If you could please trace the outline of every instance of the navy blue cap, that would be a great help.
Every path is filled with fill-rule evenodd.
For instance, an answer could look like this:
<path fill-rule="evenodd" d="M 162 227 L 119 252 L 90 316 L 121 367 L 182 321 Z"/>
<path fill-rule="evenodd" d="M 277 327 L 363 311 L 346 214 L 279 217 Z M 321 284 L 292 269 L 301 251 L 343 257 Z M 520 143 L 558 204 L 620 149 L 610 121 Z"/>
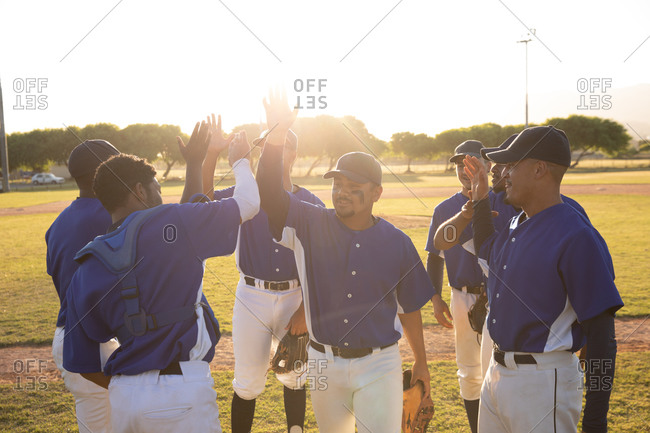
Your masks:
<path fill-rule="evenodd" d="M 381 186 L 382 174 L 381 167 L 377 161 L 372 155 L 362 152 L 350 152 L 340 157 L 337 162 L 336 168 L 324 174 L 323 178 L 327 179 L 333 177 L 337 174 L 341 174 L 351 180 L 358 183 L 363 183 L 372 182 Z"/>
<path fill-rule="evenodd" d="M 487 148 L 481 149 L 481 155 L 484 159 L 488 159 L 487 156 L 488 153 L 493 152 L 499 150 L 503 150 L 507 148 L 515 139 L 518 135 L 518 133 L 514 133 L 516 134 L 513 134 L 504 141 L 500 146 L 492 148 Z"/>
<path fill-rule="evenodd" d="M 449 159 L 449 162 L 454 163 L 464 159 L 465 156 L 468 155 L 474 156 L 481 159 L 481 149 L 485 149 L 483 145 L 480 141 L 474 140 L 467 140 L 456 147 L 454 155 Z"/>
<path fill-rule="evenodd" d="M 109 159 L 111 156 L 121 154 L 112 144 L 105 140 L 97 139 L 91 140 L 86 140 L 74 148 L 69 157 L 68 164 L 68 169 L 72 178 L 77 178 L 84 175 L 94 173 L 98 166 L 103 162 Z"/>
<path fill-rule="evenodd" d="M 522 131 L 506 149 L 494 151 L 487 154 L 488 159 L 498 163 L 506 163 L 517 162 L 526 158 L 531 158 L 545 161 L 568 167 L 571 165 L 571 153 L 569 141 L 564 131 L 557 129 L 552 126 L 538 126 L 528 128 Z"/>

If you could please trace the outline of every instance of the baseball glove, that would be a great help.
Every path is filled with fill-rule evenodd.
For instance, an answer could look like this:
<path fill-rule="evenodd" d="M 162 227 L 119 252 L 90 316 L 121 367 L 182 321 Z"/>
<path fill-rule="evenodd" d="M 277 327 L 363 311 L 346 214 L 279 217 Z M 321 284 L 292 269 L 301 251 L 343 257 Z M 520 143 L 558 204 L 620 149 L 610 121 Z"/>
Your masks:
<path fill-rule="evenodd" d="M 304 369 L 308 357 L 307 346 L 309 341 L 309 337 L 308 333 L 297 335 L 293 335 L 288 331 L 278 345 L 276 352 L 271 361 L 270 369 L 277 374 L 285 374 L 295 370 L 300 371 Z"/>
<path fill-rule="evenodd" d="M 410 385 L 412 372 L 409 368 L 403 372 L 403 405 L 402 428 L 402 433 L 421 433 L 426 432 L 428 426 L 434 415 L 434 405 L 430 396 L 423 400 L 424 388 L 422 382 L 418 380 L 413 386 Z"/>
<path fill-rule="evenodd" d="M 469 323 L 473 330 L 479 334 L 482 334 L 482 332 L 487 313 L 487 309 L 488 299 L 486 293 L 482 292 L 477 299 L 474 305 L 471 306 L 468 312 Z"/>

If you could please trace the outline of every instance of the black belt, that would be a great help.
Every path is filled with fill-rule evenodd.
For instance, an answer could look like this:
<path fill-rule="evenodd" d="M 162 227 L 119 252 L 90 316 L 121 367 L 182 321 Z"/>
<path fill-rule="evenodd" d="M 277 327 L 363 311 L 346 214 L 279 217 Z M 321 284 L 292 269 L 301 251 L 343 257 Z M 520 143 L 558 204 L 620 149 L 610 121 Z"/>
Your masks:
<path fill-rule="evenodd" d="M 160 371 L 159 375 L 181 375 L 183 374 L 181 369 L 180 366 L 179 362 L 174 362 L 170 364 L 165 368 L 161 370 Z"/>
<path fill-rule="evenodd" d="M 484 289 L 484 285 L 480 285 L 478 286 L 464 286 L 466 289 L 467 293 L 474 294 L 480 294 L 482 293 Z M 463 288 L 457 288 L 453 288 L 460 291 L 463 291 Z"/>
<path fill-rule="evenodd" d="M 373 348 L 357 348 L 359 349 L 340 348 L 335 346 L 331 346 L 333 355 L 338 356 L 345 359 L 349 359 L 360 358 L 368 355 L 373 352 Z M 316 350 L 322 353 L 326 353 L 325 347 L 322 345 L 310 339 L 310 346 Z M 397 343 L 393 343 L 380 347 L 380 350 L 390 347 Z"/>
<path fill-rule="evenodd" d="M 514 360 L 516 364 L 537 364 L 536 360 L 532 355 L 528 354 L 514 354 Z M 506 367 L 505 360 L 505 352 L 502 351 L 495 348 L 494 353 L 494 360 L 503 366 Z"/>
<path fill-rule="evenodd" d="M 268 290 L 275 291 L 285 291 L 290 289 L 291 287 L 290 281 L 274 282 L 276 281 L 264 281 L 264 288 Z M 254 287 L 256 286 L 256 279 L 248 276 L 244 276 L 244 279 L 247 285 Z M 300 282 L 297 278 L 296 280 L 300 286 Z"/>

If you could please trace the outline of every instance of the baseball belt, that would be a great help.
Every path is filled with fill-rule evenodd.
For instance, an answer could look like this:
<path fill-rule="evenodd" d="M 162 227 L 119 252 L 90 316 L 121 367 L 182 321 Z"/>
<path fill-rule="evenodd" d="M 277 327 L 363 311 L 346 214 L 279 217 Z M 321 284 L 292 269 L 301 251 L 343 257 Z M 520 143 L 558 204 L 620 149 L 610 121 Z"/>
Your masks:
<path fill-rule="evenodd" d="M 262 287 L 267 290 L 274 291 L 285 291 L 294 288 L 300 287 L 300 283 L 299 279 L 297 279 L 286 281 L 269 281 L 261 280 L 248 276 L 244 276 L 244 280 L 247 285 L 254 287 Z"/>
<path fill-rule="evenodd" d="M 537 364 L 536 360 L 532 355 L 528 354 L 515 354 L 514 359 L 515 363 L 519 365 L 527 364 L 529 365 L 533 364 Z M 494 357 L 495 361 L 505 367 L 506 367 L 505 358 L 505 352 L 494 348 Z"/>
<path fill-rule="evenodd" d="M 373 352 L 373 348 L 359 348 L 355 349 L 351 348 L 340 348 L 335 346 L 331 346 L 333 355 L 338 356 L 345 359 L 349 359 L 360 358 L 368 355 Z M 322 353 L 326 353 L 325 346 L 314 341 L 310 339 L 310 346 L 316 350 Z M 381 350 L 388 348 L 396 344 L 397 343 L 393 343 L 378 348 Z"/>
<path fill-rule="evenodd" d="M 472 294 L 481 294 L 484 289 L 484 285 L 481 285 L 477 286 L 468 286 L 458 287 L 460 288 L 453 287 L 454 289 Z"/>
<path fill-rule="evenodd" d="M 173 362 L 170 364 L 165 368 L 161 370 L 160 371 L 159 375 L 182 375 L 182 371 L 179 362 Z"/>

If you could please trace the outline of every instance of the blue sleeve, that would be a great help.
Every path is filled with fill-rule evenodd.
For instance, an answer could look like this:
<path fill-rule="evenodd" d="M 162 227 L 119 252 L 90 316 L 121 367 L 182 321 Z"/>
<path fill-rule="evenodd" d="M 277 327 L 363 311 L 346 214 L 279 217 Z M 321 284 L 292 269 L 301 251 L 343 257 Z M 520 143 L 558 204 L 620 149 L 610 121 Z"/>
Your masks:
<path fill-rule="evenodd" d="M 404 313 L 408 313 L 421 309 L 431 299 L 436 292 L 422 263 L 422 261 L 416 249 L 408 237 L 405 241 L 405 250 L 401 277 L 396 287 L 397 299 L 399 304 Z"/>
<path fill-rule="evenodd" d="M 239 228 L 240 218 L 239 207 L 234 199 L 225 199 L 206 203 L 189 203 L 178 205 L 176 209 L 183 225 L 181 229 L 185 231 L 198 256 L 202 260 L 212 257 L 228 255 L 234 252 L 236 245 Z"/>
<path fill-rule="evenodd" d="M 579 322 L 583 322 L 609 310 L 612 314 L 622 307 L 623 303 L 614 282 L 612 271 L 611 258 L 604 243 L 592 227 L 585 227 L 571 237 L 559 259 L 559 271 L 564 283 L 571 304 L 577 315 Z"/>
<path fill-rule="evenodd" d="M 215 190 L 213 196 L 213 200 L 217 201 L 225 198 L 229 198 L 233 197 L 235 186 L 233 186 L 220 190 Z"/>
<path fill-rule="evenodd" d="M 432 283 L 434 287 L 436 294 L 441 295 L 442 291 L 443 280 L 444 266 L 444 258 L 429 252 L 427 262 L 427 272 Z"/>
<path fill-rule="evenodd" d="M 79 309 L 75 297 L 75 279 L 74 277 L 66 295 L 67 310 L 64 339 L 63 361 L 63 365 L 66 370 L 77 373 L 92 373 L 101 371 L 101 362 L 99 342 L 91 339 L 85 331 L 84 326 L 88 321 L 93 320 L 97 316 L 91 311 L 87 315 L 85 309 Z"/>

